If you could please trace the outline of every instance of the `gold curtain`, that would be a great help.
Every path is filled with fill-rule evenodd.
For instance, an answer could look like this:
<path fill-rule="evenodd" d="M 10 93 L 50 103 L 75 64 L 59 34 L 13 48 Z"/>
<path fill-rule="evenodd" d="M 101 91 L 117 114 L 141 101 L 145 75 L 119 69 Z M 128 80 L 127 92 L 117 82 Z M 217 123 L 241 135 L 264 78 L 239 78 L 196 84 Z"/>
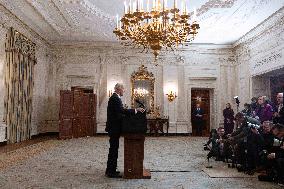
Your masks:
<path fill-rule="evenodd" d="M 34 66 L 36 64 L 35 51 L 35 44 L 23 35 L 17 31 L 12 28 L 11 27 L 6 36 L 5 49 L 6 53 L 5 70 L 5 83 L 4 116 L 4 120 L 7 126 L 7 137 L 9 143 L 13 143 L 20 142 L 25 140 L 30 139 L 31 135 L 32 101 L 33 91 L 34 82 L 33 84 Z"/>

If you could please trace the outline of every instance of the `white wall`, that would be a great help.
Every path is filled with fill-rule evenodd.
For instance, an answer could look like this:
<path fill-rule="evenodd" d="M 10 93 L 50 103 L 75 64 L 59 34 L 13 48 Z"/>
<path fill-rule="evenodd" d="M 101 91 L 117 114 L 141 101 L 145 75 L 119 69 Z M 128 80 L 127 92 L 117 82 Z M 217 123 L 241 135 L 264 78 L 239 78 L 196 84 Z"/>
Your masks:
<path fill-rule="evenodd" d="M 284 12 L 284 7 L 277 12 L 242 38 L 236 43 L 234 49 L 236 56 L 237 63 L 236 70 L 237 71 L 238 91 L 242 104 L 246 102 L 250 102 L 251 97 L 255 96 L 264 95 L 270 97 L 269 78 L 265 77 L 265 73 L 282 68 L 284 67 L 284 18 L 283 20 Z"/>
<path fill-rule="evenodd" d="M 35 68 L 35 81 L 32 125 L 33 133 L 58 131 L 59 91 L 68 89 L 72 86 L 77 85 L 93 86 L 98 96 L 98 105 L 97 118 L 99 126 L 98 131 L 103 131 L 106 119 L 106 109 L 108 97 L 107 93 L 116 82 L 123 82 L 128 89 L 122 101 L 130 106 L 130 76 L 142 63 L 155 75 L 155 105 L 160 105 L 163 115 L 170 115 L 170 132 L 191 133 L 190 117 L 191 113 L 191 88 L 198 88 L 210 89 L 211 97 L 211 127 L 216 129 L 223 121 L 222 112 L 227 102 L 231 102 L 236 112 L 233 96 L 238 95 L 242 103 L 249 102 L 251 97 L 260 93 L 269 93 L 269 84 L 261 74 L 283 67 L 284 63 L 283 51 L 284 43 L 283 9 L 278 12 L 243 37 L 233 46 L 211 45 L 197 45 L 193 44 L 188 47 L 180 48 L 178 52 L 161 55 L 157 66 L 153 64 L 153 57 L 151 53 L 146 54 L 134 49 L 121 47 L 116 43 L 100 43 L 53 46 L 49 46 L 45 40 L 8 12 L 0 4 L 0 94 L 2 101 L 0 105 L 0 116 L 3 117 L 4 78 L 3 73 L 3 67 L 5 56 L 4 42 L 7 31 L 11 25 L 37 44 L 37 55 L 38 63 Z M 165 95 L 169 89 L 175 89 L 178 95 L 177 99 L 169 104 Z M 3 134 L 0 129 L 0 141 Z"/>
<path fill-rule="evenodd" d="M 220 101 L 225 95 L 226 100 L 232 102 L 232 98 L 235 94 L 230 85 L 232 84 L 236 74 L 232 68 L 235 62 L 231 46 L 219 46 L 213 45 L 193 46 L 181 49 L 176 55 L 172 53 L 161 55 L 157 65 L 153 64 L 154 57 L 151 53 L 145 54 L 133 49 L 125 49 L 117 44 L 94 44 L 82 45 L 81 44 L 70 46 L 58 46 L 52 50 L 52 58 L 54 74 L 54 92 L 54 96 L 49 98 L 55 99 L 52 105 L 53 110 L 52 119 L 58 120 L 59 94 L 60 90 L 70 89 L 71 86 L 81 84 L 83 85 L 94 86 L 95 90 L 98 95 L 98 132 L 104 131 L 106 119 L 106 110 L 108 98 L 108 90 L 112 90 L 116 82 L 123 82 L 127 90 L 123 98 L 123 102 L 129 106 L 131 105 L 131 89 L 130 76 L 135 71 L 143 64 L 154 74 L 155 80 L 155 106 L 160 106 L 163 115 L 170 115 L 170 131 L 185 133 L 191 132 L 190 113 L 190 92 L 192 87 L 199 88 L 203 88 L 214 89 L 214 98 L 212 98 L 212 112 L 213 117 L 211 121 L 213 127 L 217 127 L 222 119 L 219 115 L 225 104 Z M 169 103 L 165 94 L 170 90 L 177 92 L 178 97 L 174 102 Z M 222 76 L 221 71 L 227 74 Z"/>

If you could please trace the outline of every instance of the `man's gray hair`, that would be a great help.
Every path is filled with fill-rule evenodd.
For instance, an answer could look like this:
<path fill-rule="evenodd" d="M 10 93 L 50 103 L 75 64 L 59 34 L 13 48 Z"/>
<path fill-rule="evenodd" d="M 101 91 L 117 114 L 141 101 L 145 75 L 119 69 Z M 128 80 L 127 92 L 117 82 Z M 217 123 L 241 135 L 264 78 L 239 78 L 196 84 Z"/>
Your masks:
<path fill-rule="evenodd" d="M 117 90 L 125 88 L 124 87 L 122 83 L 117 83 L 114 88 L 114 90 Z"/>

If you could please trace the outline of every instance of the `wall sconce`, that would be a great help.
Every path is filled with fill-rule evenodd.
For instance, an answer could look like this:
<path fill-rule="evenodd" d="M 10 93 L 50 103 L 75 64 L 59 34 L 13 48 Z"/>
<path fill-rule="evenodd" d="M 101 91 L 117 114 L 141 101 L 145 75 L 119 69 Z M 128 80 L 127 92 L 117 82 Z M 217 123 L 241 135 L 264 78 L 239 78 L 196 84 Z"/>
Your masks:
<path fill-rule="evenodd" d="M 110 89 L 108 92 L 108 97 L 111 97 L 113 93 L 112 89 L 111 91 Z"/>
<path fill-rule="evenodd" d="M 176 92 L 174 94 L 173 91 L 170 91 L 170 93 L 165 95 L 169 96 L 168 97 L 169 102 L 171 102 L 177 97 Z"/>

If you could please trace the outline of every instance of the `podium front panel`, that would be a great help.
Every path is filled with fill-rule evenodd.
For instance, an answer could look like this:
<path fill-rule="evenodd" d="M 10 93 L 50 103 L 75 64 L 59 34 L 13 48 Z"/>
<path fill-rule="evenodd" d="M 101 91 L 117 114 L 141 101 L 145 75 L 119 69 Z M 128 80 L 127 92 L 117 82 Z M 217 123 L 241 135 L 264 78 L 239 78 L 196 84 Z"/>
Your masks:
<path fill-rule="evenodd" d="M 124 136 L 124 178 L 129 179 L 136 179 L 143 178 L 143 169 L 144 151 L 144 145 L 145 137 L 144 135 L 134 134 L 129 134 Z"/>

